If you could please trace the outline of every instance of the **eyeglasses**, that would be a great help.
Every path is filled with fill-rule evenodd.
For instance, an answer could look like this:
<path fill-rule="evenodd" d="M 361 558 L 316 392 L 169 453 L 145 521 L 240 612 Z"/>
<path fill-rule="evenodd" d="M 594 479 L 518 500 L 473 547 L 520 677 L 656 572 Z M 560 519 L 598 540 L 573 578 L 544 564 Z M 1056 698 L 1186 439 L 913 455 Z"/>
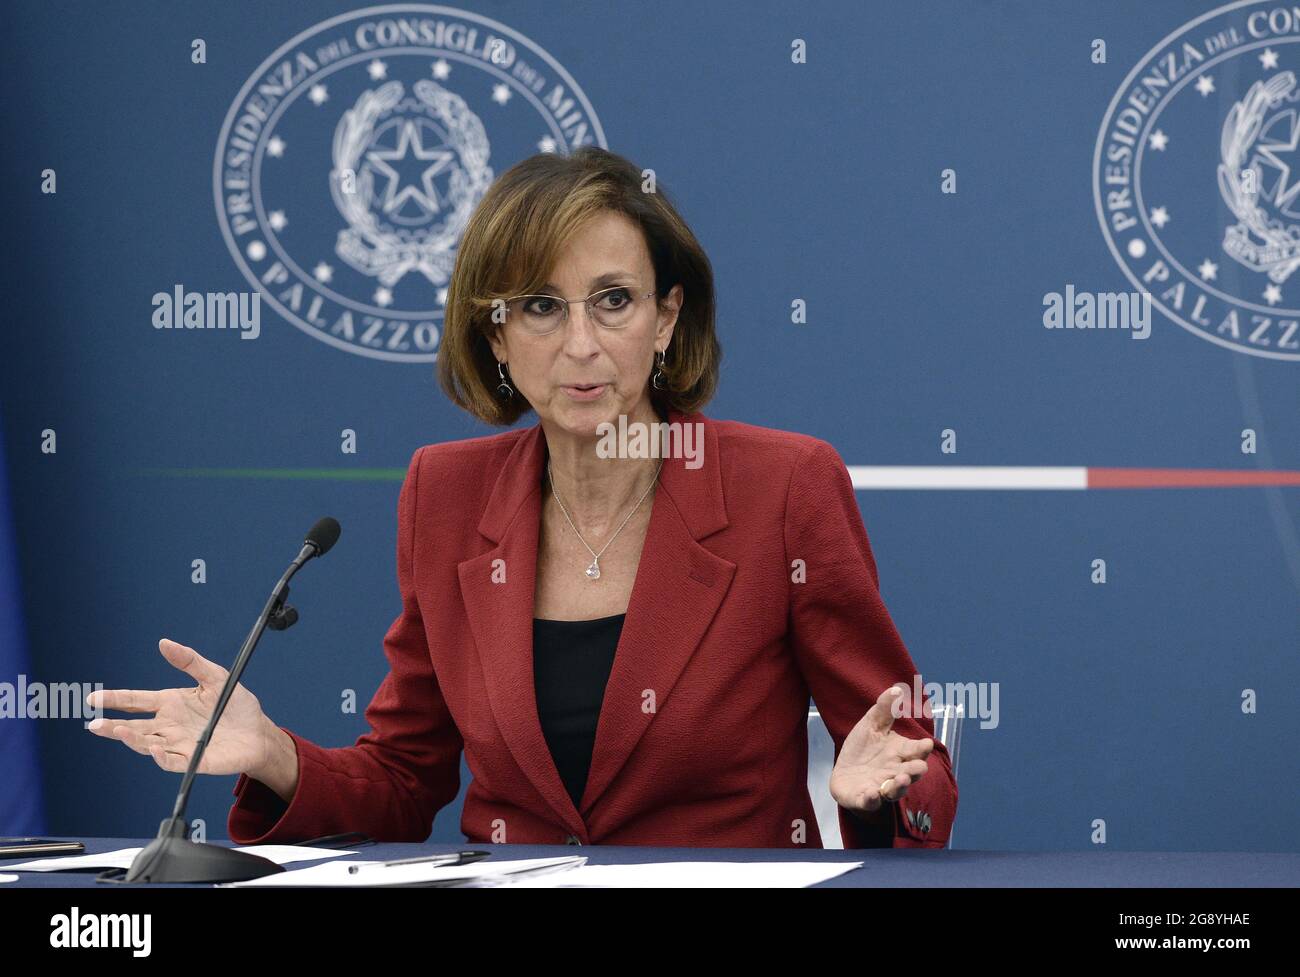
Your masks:
<path fill-rule="evenodd" d="M 530 335 L 541 336 L 555 332 L 568 318 L 570 301 L 561 297 L 541 294 L 518 295 L 506 300 L 504 305 L 507 323 L 517 326 Z M 634 321 L 638 312 L 656 292 L 652 291 L 642 294 L 633 293 L 634 286 L 614 286 L 593 293 L 583 300 L 589 317 L 603 328 L 614 330 L 624 328 Z"/>

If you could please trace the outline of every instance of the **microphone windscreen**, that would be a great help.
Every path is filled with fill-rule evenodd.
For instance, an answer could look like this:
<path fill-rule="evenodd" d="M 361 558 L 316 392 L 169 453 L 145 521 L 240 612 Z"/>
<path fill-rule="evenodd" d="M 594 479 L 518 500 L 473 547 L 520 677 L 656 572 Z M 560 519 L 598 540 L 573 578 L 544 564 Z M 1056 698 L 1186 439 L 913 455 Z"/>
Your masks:
<path fill-rule="evenodd" d="M 322 556 L 329 551 L 339 538 L 341 533 L 341 527 L 337 520 L 331 517 L 324 517 L 317 521 L 306 536 L 305 542 L 317 546 L 316 556 Z"/>

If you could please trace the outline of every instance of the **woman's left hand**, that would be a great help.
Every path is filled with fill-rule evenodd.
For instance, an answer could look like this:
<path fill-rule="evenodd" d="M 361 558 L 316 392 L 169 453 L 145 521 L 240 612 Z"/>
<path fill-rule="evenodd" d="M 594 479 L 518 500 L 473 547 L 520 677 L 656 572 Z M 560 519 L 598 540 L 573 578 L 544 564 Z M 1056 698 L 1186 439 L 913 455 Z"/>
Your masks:
<path fill-rule="evenodd" d="M 877 812 L 885 801 L 897 801 L 906 794 L 908 786 L 920 778 L 928 768 L 926 759 L 933 749 L 934 741 L 928 737 L 921 740 L 909 739 L 892 730 L 894 715 L 891 708 L 895 699 L 907 691 L 898 685 L 887 688 L 846 737 L 830 778 L 830 792 L 839 805 L 850 810 L 866 813 Z"/>

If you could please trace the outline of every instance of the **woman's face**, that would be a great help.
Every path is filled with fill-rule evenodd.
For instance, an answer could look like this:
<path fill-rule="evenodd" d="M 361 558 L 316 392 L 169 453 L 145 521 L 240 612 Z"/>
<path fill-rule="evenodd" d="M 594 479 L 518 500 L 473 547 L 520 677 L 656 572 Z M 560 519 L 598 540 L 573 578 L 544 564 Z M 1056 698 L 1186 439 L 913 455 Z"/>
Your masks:
<path fill-rule="evenodd" d="M 648 385 L 656 350 L 667 350 L 682 300 L 682 286 L 674 286 L 660 310 L 652 297 L 642 297 L 656 288 L 653 266 L 640 228 L 620 212 L 607 211 L 590 220 L 559 255 L 546 285 L 538 291 L 570 300 L 568 319 L 548 335 L 532 335 L 515 322 L 507 321 L 490 341 L 496 358 L 507 365 L 507 377 L 548 425 L 583 437 L 598 436 L 597 426 L 605 422 L 616 423 L 620 413 L 632 419 L 652 419 Z M 594 292 L 618 285 L 629 285 L 628 294 L 638 296 L 631 321 L 620 329 L 608 329 L 590 319 L 582 300 Z"/>

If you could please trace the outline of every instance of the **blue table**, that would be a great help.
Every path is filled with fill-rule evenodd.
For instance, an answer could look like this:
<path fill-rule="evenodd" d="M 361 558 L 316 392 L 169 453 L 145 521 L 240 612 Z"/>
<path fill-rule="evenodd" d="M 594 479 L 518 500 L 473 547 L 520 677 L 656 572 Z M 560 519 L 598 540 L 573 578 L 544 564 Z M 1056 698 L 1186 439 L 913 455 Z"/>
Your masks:
<path fill-rule="evenodd" d="M 1214 887 L 1239 888 L 1300 886 L 1300 853 L 1224 852 L 1133 852 L 1109 850 L 1074 852 L 1021 852 L 966 850 L 912 850 L 906 849 L 832 850 L 664 848 L 625 846 L 377 844 L 359 848 L 355 857 L 393 859 L 471 848 L 493 851 L 494 858 L 509 859 L 586 855 L 590 864 L 625 864 L 662 861 L 863 861 L 865 866 L 817 886 L 893 888 L 932 887 Z M 111 887 L 95 881 L 96 871 L 47 873 L 23 872 L 17 882 L 0 884 L 0 888 L 29 887 Z M 88 854 L 144 846 L 150 839 L 107 838 L 80 838 Z M 314 862 L 297 862 L 287 868 L 304 867 Z M 5 860 L 0 860 L 0 873 L 5 873 Z"/>

